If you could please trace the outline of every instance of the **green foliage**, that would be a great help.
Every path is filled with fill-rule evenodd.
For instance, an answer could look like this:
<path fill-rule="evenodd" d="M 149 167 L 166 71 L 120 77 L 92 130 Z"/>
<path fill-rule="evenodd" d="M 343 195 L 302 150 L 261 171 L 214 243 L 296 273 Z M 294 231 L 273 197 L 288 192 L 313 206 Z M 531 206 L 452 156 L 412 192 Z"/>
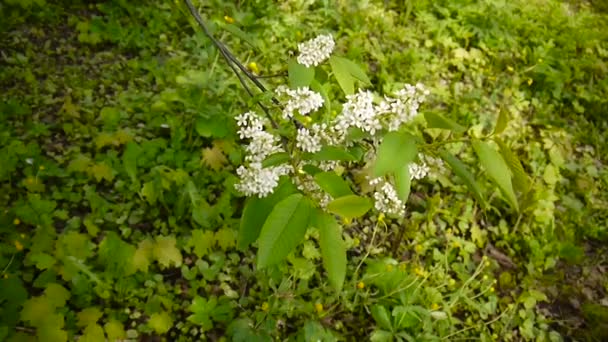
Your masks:
<path fill-rule="evenodd" d="M 270 91 L 283 84 L 309 87 L 324 98 L 323 108 L 298 122 L 302 128 L 329 122 L 341 112 L 345 96 L 361 89 L 373 91 L 375 105 L 406 82 L 423 84 L 431 91 L 417 118 L 398 132 L 377 132 L 377 140 L 362 130 L 348 131 L 347 146 L 325 145 L 317 153 L 276 153 L 263 161 L 264 168 L 295 163 L 297 167 L 268 197 L 243 199 L 235 190 L 235 171 L 245 158 L 232 117 L 255 107 L 259 98 L 277 119 L 281 109 L 264 93 L 251 100 L 221 56 L 191 18 L 182 2 L 100 2 L 9 1 L 0 4 L 0 29 L 3 33 L 0 108 L 0 204 L 0 341 L 229 340 L 241 341 L 454 340 L 554 341 L 603 339 L 606 331 L 606 276 L 600 271 L 606 252 L 608 202 L 604 111 L 608 104 L 606 81 L 607 18 L 598 1 L 495 1 L 477 2 L 385 1 L 347 2 L 193 1 L 212 31 Z M 327 64 L 308 69 L 294 62 L 298 43 L 321 32 L 332 32 L 337 46 Z M 375 210 L 369 180 L 379 175 L 393 186 L 408 209 L 403 217 L 386 217 Z M 410 168 L 425 161 L 421 154 L 442 159 L 425 180 L 411 179 Z M 317 186 L 326 196 L 319 201 L 301 196 L 303 185 Z M 295 150 L 294 137 L 281 128 L 271 132 L 284 135 L 287 151 Z"/>

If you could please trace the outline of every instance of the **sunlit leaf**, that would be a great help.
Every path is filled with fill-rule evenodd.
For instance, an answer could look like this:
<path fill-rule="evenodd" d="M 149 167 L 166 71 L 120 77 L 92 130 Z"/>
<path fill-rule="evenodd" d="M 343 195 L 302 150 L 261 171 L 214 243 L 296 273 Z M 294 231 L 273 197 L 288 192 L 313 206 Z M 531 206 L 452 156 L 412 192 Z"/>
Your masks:
<path fill-rule="evenodd" d="M 257 263 L 258 268 L 263 268 L 277 263 L 284 259 L 297 245 L 303 238 L 306 230 L 309 224 L 309 220 L 311 208 L 309 201 L 302 194 L 293 194 L 276 204 L 268 216 L 260 233 L 259 240 L 258 258 Z"/>
<path fill-rule="evenodd" d="M 514 192 L 511 180 L 511 174 L 509 168 L 499 152 L 486 143 L 481 141 L 473 141 L 473 147 L 480 160 L 481 164 L 486 171 L 489 177 L 496 183 L 503 194 L 515 210 L 518 211 L 519 209 L 518 201 Z"/>
<path fill-rule="evenodd" d="M 307 67 L 298 63 L 295 59 L 291 59 L 288 63 L 288 72 L 289 84 L 292 89 L 295 89 L 301 87 L 306 87 L 310 85 L 315 75 L 315 71 L 314 67 Z"/>
<path fill-rule="evenodd" d="M 156 242 L 153 249 L 153 254 L 156 259 L 163 268 L 169 267 L 172 265 L 176 267 L 181 266 L 182 262 L 182 256 L 180 250 L 176 246 L 176 241 L 175 237 L 171 236 L 165 236 L 159 235 L 155 238 Z"/>
<path fill-rule="evenodd" d="M 437 113 L 428 112 L 424 114 L 425 119 L 427 122 L 427 128 L 437 128 L 450 130 L 457 133 L 461 133 L 466 131 L 466 128 L 462 126 L 454 121 L 443 116 Z"/>
<path fill-rule="evenodd" d="M 324 172 L 318 173 L 314 175 L 315 182 L 319 185 L 319 187 L 328 193 L 334 198 L 336 198 L 348 195 L 353 194 L 352 190 L 346 181 L 335 173 L 336 172 Z"/>
<path fill-rule="evenodd" d="M 371 209 L 372 205 L 371 201 L 367 198 L 355 195 L 342 196 L 344 197 L 337 198 L 328 203 L 327 210 L 340 216 L 351 219 L 363 216 L 366 213 Z"/>
<path fill-rule="evenodd" d="M 316 210 L 314 216 L 314 225 L 319 231 L 319 241 L 324 267 L 328 275 L 329 282 L 337 292 L 341 291 L 345 279 L 347 259 L 346 258 L 346 247 L 342 235 L 342 230 L 340 226 L 336 221 L 334 217 L 319 210 Z"/>
<path fill-rule="evenodd" d="M 376 177 L 380 177 L 390 172 L 395 172 L 401 169 L 406 165 L 413 161 L 416 155 L 417 151 L 416 143 L 414 137 L 406 133 L 394 132 L 389 132 L 384 137 L 381 144 L 378 148 L 376 160 L 374 166 L 374 174 Z"/>
<path fill-rule="evenodd" d="M 455 174 L 462 179 L 465 184 L 479 202 L 483 205 L 485 205 L 485 201 L 483 196 L 479 185 L 476 181 L 472 173 L 468 169 L 465 164 L 458 159 L 447 151 L 440 151 L 439 153 L 442 158 L 450 167 Z"/>

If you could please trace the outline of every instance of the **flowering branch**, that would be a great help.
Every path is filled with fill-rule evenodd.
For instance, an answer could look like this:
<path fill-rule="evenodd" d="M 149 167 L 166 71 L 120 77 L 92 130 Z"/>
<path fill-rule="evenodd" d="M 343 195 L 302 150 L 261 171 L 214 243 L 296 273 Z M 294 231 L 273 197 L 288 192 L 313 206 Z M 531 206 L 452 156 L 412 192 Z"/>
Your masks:
<path fill-rule="evenodd" d="M 212 42 L 214 44 L 235 74 L 249 95 L 253 97 L 253 93 L 243 77 L 239 72 L 239 70 L 245 74 L 249 80 L 250 80 L 263 92 L 267 92 L 266 87 L 241 63 L 238 60 L 224 44 L 213 36 L 199 13 L 190 0 L 184 0 L 190 12 L 205 34 Z M 257 101 L 258 104 L 264 112 L 272 124 L 273 128 L 277 129 L 279 127 L 277 123 L 270 114 L 267 108 L 259 101 Z M 274 97 L 272 97 L 272 102 L 279 106 L 280 102 Z"/>

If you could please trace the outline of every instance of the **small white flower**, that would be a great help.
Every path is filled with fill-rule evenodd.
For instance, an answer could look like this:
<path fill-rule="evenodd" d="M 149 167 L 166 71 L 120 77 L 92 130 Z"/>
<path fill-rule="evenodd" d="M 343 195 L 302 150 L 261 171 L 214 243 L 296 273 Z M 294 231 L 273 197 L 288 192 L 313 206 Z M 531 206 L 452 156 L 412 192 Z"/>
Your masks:
<path fill-rule="evenodd" d="M 289 174 L 292 170 L 291 166 L 285 165 L 263 168 L 261 163 L 256 162 L 250 163 L 249 167 L 240 166 L 237 170 L 237 174 L 240 178 L 240 183 L 235 184 L 235 188 L 247 196 L 256 195 L 260 197 L 264 197 L 273 192 L 276 187 L 281 176 Z"/>
<path fill-rule="evenodd" d="M 420 163 L 412 163 L 408 166 L 411 180 L 418 180 L 423 178 L 429 173 L 430 169 L 426 163 L 422 162 Z"/>
<path fill-rule="evenodd" d="M 293 116 L 295 111 L 302 115 L 307 115 L 312 112 L 317 110 L 322 107 L 324 103 L 324 99 L 319 93 L 312 91 L 307 87 L 303 87 L 293 90 L 283 86 L 279 86 L 276 90 L 277 95 L 281 95 L 286 94 L 289 98 L 283 109 L 283 119 L 291 119 Z"/>
<path fill-rule="evenodd" d="M 308 67 L 318 65 L 330 57 L 335 45 L 332 35 L 320 35 L 311 40 L 298 44 L 298 48 L 300 53 L 297 58 L 297 62 Z"/>
<path fill-rule="evenodd" d="M 314 153 L 320 151 L 322 146 L 320 137 L 316 135 L 311 135 L 311 132 L 306 128 L 301 128 L 297 130 L 296 142 L 296 146 L 300 149 L 305 152 Z"/>
<path fill-rule="evenodd" d="M 376 210 L 387 215 L 399 216 L 403 216 L 405 213 L 405 204 L 400 200 L 396 191 L 394 187 L 389 183 L 385 182 L 378 191 L 374 192 L 375 205 L 374 205 Z"/>
<path fill-rule="evenodd" d="M 343 106 L 342 111 L 336 118 L 334 126 L 335 130 L 341 135 L 345 135 L 350 127 L 356 127 L 373 135 L 374 135 L 376 131 L 381 129 L 382 127 L 378 119 L 376 109 L 373 103 L 373 94 L 369 91 L 360 90 L 355 94 L 347 96 L 347 101 Z"/>

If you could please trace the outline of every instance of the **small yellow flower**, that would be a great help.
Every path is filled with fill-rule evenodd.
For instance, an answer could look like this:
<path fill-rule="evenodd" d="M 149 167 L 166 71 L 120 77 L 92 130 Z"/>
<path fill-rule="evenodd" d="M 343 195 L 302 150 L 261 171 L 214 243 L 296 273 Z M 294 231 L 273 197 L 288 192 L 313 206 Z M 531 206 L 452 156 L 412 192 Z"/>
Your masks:
<path fill-rule="evenodd" d="M 485 267 L 489 267 L 491 265 L 490 261 L 485 261 Z"/>
<path fill-rule="evenodd" d="M 532 85 L 533 81 L 530 77 L 527 81 L 527 83 L 530 87 Z"/>
<path fill-rule="evenodd" d="M 304 120 L 306 123 L 310 123 L 312 122 L 312 118 L 308 116 L 306 116 L 305 115 Z"/>
<path fill-rule="evenodd" d="M 353 246 L 357 247 L 358 246 L 360 245 L 360 239 L 358 238 L 354 238 L 353 241 Z"/>
<path fill-rule="evenodd" d="M 439 309 L 440 307 L 437 303 L 433 303 L 431 306 L 431 310 L 435 311 Z"/>
<path fill-rule="evenodd" d="M 22 222 L 17 218 L 15 218 L 13 222 L 15 224 L 13 225 L 18 225 Z"/>
<path fill-rule="evenodd" d="M 346 218 L 346 217 L 342 219 L 343 224 L 348 225 L 350 225 L 352 221 L 352 219 L 348 218 Z"/>
<path fill-rule="evenodd" d="M 324 309 L 322 304 L 320 303 L 316 303 L 315 305 L 315 309 L 318 314 L 322 313 Z"/>
<path fill-rule="evenodd" d="M 421 253 L 423 251 L 423 247 L 421 245 L 417 245 L 415 246 L 415 250 L 417 253 Z"/>
<path fill-rule="evenodd" d="M 419 276 L 424 276 L 424 270 L 421 268 L 420 267 L 416 267 L 414 270 L 414 273 Z"/>
<path fill-rule="evenodd" d="M 362 282 L 358 282 L 357 284 L 357 288 L 360 289 L 360 290 L 365 288 L 365 284 Z"/>
<path fill-rule="evenodd" d="M 540 57 L 537 61 L 539 62 L 537 63 L 542 63 L 543 61 L 542 57 L 541 59 Z"/>
<path fill-rule="evenodd" d="M 388 272 L 392 272 L 393 270 L 393 265 L 389 264 L 387 265 L 386 266 L 386 271 Z"/>
<path fill-rule="evenodd" d="M 454 248 L 459 248 L 461 245 L 459 241 L 454 241 L 452 244 Z"/>
<path fill-rule="evenodd" d="M 22 251 L 24 247 L 18 240 L 15 240 L 14 243 L 15 247 L 18 251 Z"/>
<path fill-rule="evenodd" d="M 301 38 L 302 37 L 302 33 L 300 31 L 296 31 L 296 37 Z"/>
<path fill-rule="evenodd" d="M 302 169 L 298 169 L 298 173 L 302 175 L 304 175 L 307 173 Z"/>
<path fill-rule="evenodd" d="M 511 66 L 508 66 L 507 69 L 509 72 L 513 72 L 514 70 L 515 69 Z"/>
<path fill-rule="evenodd" d="M 456 283 L 456 281 L 452 278 L 450 278 L 448 282 L 449 286 L 454 286 Z"/>
<path fill-rule="evenodd" d="M 485 274 L 482 278 L 484 281 L 488 279 L 488 276 L 486 275 Z"/>
<path fill-rule="evenodd" d="M 231 24 L 235 22 L 234 18 L 233 18 L 229 16 L 224 16 L 224 20 L 228 23 Z"/>
<path fill-rule="evenodd" d="M 41 171 L 45 170 L 45 168 L 42 164 L 40 167 L 39 165 L 39 170 Z"/>
<path fill-rule="evenodd" d="M 248 64 L 248 68 L 253 72 L 257 74 L 259 73 L 259 68 L 256 62 L 251 62 Z"/>
<path fill-rule="evenodd" d="M 267 312 L 269 309 L 269 303 L 267 302 L 263 302 L 261 306 L 261 310 L 265 312 Z"/>
<path fill-rule="evenodd" d="M 33 177 L 29 177 L 26 179 L 26 183 L 31 185 L 32 184 L 36 183 L 35 182 L 35 179 Z"/>
<path fill-rule="evenodd" d="M 491 293 L 495 292 L 495 288 L 493 285 L 490 289 L 490 292 L 493 292 Z"/>

